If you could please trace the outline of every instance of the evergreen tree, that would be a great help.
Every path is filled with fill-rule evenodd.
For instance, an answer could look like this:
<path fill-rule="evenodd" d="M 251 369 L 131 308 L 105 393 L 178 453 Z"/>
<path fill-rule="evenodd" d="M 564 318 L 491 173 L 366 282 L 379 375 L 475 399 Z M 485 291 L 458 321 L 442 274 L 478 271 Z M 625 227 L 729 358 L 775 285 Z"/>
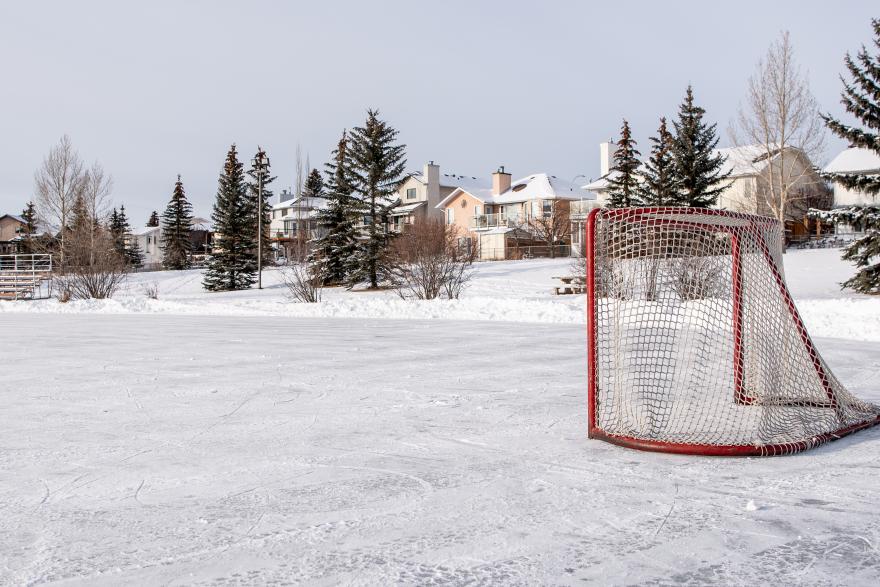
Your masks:
<path fill-rule="evenodd" d="M 20 232 L 23 237 L 21 245 L 21 252 L 27 254 L 33 253 L 34 249 L 33 244 L 33 240 L 37 230 L 37 218 L 34 201 L 29 201 L 21 214 L 21 218 L 24 222 L 24 226 Z"/>
<path fill-rule="evenodd" d="M 675 134 L 672 145 L 672 153 L 675 166 L 675 177 L 679 187 L 678 205 L 705 208 L 715 204 L 718 197 L 726 188 L 725 181 L 729 178 L 730 172 L 723 173 L 724 157 L 713 152 L 718 142 L 716 135 L 716 124 L 708 125 L 702 120 L 706 110 L 694 104 L 692 87 L 688 85 L 685 101 L 680 105 L 678 120 L 674 122 Z"/>
<path fill-rule="evenodd" d="M 678 185 L 676 177 L 672 153 L 673 147 L 673 139 L 667 128 L 665 116 L 660 121 L 657 136 L 649 138 L 652 143 L 651 153 L 640 173 L 642 180 L 636 189 L 638 205 L 653 207 L 671 206 L 676 204 L 678 197 Z"/>
<path fill-rule="evenodd" d="M 824 173 L 824 177 L 849 189 L 861 191 L 875 199 L 872 206 L 853 206 L 828 212 L 812 211 L 814 215 L 828 221 L 841 222 L 862 228 L 865 234 L 851 243 L 844 251 L 843 258 L 854 262 L 859 269 L 855 276 L 842 284 L 847 287 L 863 293 L 880 294 L 880 202 L 876 199 L 880 191 L 880 174 Z M 863 127 L 850 126 L 827 114 L 822 116 L 827 127 L 836 135 L 848 141 L 853 146 L 871 150 L 880 157 L 880 135 L 876 132 L 880 127 L 880 19 L 871 19 L 875 46 L 879 52 L 871 57 L 864 45 L 853 60 L 848 53 L 844 60 L 852 80 L 849 84 L 845 81 L 841 101 L 847 111 L 862 123 Z"/>
<path fill-rule="evenodd" d="M 636 143 L 632 136 L 628 123 L 624 118 L 620 138 L 617 142 L 614 157 L 614 164 L 611 169 L 608 178 L 609 208 L 621 208 L 630 207 L 637 204 L 637 192 L 639 188 L 638 184 L 639 152 L 636 148 Z"/>
<path fill-rule="evenodd" d="M 153 211 L 150 216 L 147 222 L 146 227 L 158 227 L 160 224 L 159 216 L 157 211 Z"/>
<path fill-rule="evenodd" d="M 218 181 L 218 189 L 212 215 L 213 224 L 216 232 L 213 253 L 208 261 L 203 284 L 208 291 L 237 290 L 249 288 L 255 281 L 256 265 L 255 247 L 256 233 L 252 222 L 253 218 L 242 164 L 238 160 L 236 146 L 233 144 L 228 152 L 222 173 Z"/>
<path fill-rule="evenodd" d="M 143 253 L 137 240 L 131 237 L 131 228 L 125 210 L 124 205 L 121 205 L 119 211 L 115 207 L 111 212 L 108 223 L 108 227 L 114 244 L 114 249 L 125 258 L 129 265 L 136 268 L 143 267 Z"/>
<path fill-rule="evenodd" d="M 325 165 L 327 182 L 321 189 L 327 200 L 327 207 L 318 212 L 318 226 L 325 232 L 316 241 L 309 260 L 316 266 L 315 273 L 322 276 L 324 284 L 333 285 L 343 283 L 347 281 L 349 267 L 358 250 L 358 231 L 355 222 L 359 215 L 361 203 L 352 196 L 351 176 L 347 151 L 347 137 L 344 131 L 337 147 L 332 153 L 330 162 Z M 318 186 L 310 173 L 306 188 L 313 190 Z"/>
<path fill-rule="evenodd" d="M 187 200 L 180 175 L 178 175 L 171 198 L 162 216 L 162 235 L 163 265 L 164 269 L 179 270 L 188 268 L 191 262 L 192 248 L 192 241 L 191 232 L 193 217 L 191 204 Z"/>
<path fill-rule="evenodd" d="M 114 250 L 120 255 L 125 255 L 125 233 L 124 228 L 121 223 L 118 210 L 114 207 L 109 215 L 108 219 L 107 228 L 113 242 Z"/>
<path fill-rule="evenodd" d="M 262 249 L 263 263 L 265 264 L 273 259 L 271 232 L 270 228 L 272 207 L 271 200 L 273 193 L 267 186 L 277 178 L 271 175 L 268 166 L 263 175 L 263 184 L 262 199 L 263 203 L 262 242 Z M 259 200 L 259 194 L 256 170 L 252 162 L 251 168 L 247 172 L 249 177 L 248 186 L 248 202 L 249 208 L 248 213 L 254 234 L 254 244 L 256 247 L 256 235 L 259 229 L 258 217 L 256 212 Z M 256 259 L 256 249 L 254 255 Z"/>
<path fill-rule="evenodd" d="M 316 169 L 312 169 L 306 179 L 303 191 L 303 196 L 310 200 L 323 197 L 324 193 L 324 184 L 320 172 Z"/>
<path fill-rule="evenodd" d="M 388 250 L 389 238 L 386 228 L 388 210 L 392 204 L 392 197 L 402 179 L 405 167 L 405 145 L 394 143 L 399 132 L 380 119 L 378 110 L 368 110 L 364 126 L 354 128 L 351 134 L 349 148 L 354 192 L 362 203 L 367 224 L 365 237 L 360 241 L 358 253 L 355 257 L 348 279 L 350 285 L 368 281 L 370 290 L 378 288 L 380 282 L 389 278 Z"/>

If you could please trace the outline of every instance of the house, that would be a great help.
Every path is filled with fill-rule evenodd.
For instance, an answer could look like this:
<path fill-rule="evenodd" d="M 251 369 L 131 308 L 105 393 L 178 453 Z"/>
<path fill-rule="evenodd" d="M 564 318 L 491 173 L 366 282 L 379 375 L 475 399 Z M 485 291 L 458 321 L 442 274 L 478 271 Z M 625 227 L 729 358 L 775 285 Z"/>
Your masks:
<path fill-rule="evenodd" d="M 458 188 L 473 190 L 483 190 L 491 187 L 491 181 L 481 178 L 452 174 L 441 174 L 439 166 L 431 160 L 424 165 L 422 172 L 411 172 L 397 188 L 397 200 L 393 203 L 388 215 L 388 229 L 392 232 L 401 232 L 405 226 L 419 220 L 430 219 L 443 220 L 444 214 L 437 205 Z"/>
<path fill-rule="evenodd" d="M 770 189 L 772 175 L 778 186 L 780 170 L 792 185 L 787 206 L 785 226 L 787 236 L 791 239 L 803 238 L 813 231 L 819 229 L 817 223 L 808 219 L 806 215 L 809 208 L 827 208 L 830 204 L 830 193 L 825 182 L 818 174 L 809 158 L 802 150 L 790 147 L 783 152 L 778 149 L 769 154 L 763 144 L 717 149 L 713 153 L 725 157 L 720 173 L 731 173 L 724 191 L 720 196 L 715 207 L 730 210 L 776 217 L 773 211 L 773 200 Z M 600 143 L 600 178 L 587 184 L 582 187 L 596 194 L 596 200 L 600 206 L 607 205 L 609 180 L 618 172 L 612 171 L 614 148 L 613 142 Z"/>
<path fill-rule="evenodd" d="M 141 251 L 143 256 L 143 268 L 149 270 L 156 270 L 161 268 L 163 255 L 161 245 L 161 227 L 156 226 L 154 227 L 142 227 L 131 230 L 128 236 L 129 242 L 129 246 L 134 246 L 135 242 Z"/>
<path fill-rule="evenodd" d="M 294 244 L 307 241 L 320 236 L 321 231 L 318 225 L 318 217 L 320 212 L 328 207 L 328 202 L 326 198 L 320 197 L 296 196 L 285 188 L 279 195 L 277 203 L 273 204 L 270 221 L 270 234 L 280 253 L 287 257 Z"/>
<path fill-rule="evenodd" d="M 16 254 L 19 250 L 20 235 L 26 230 L 27 223 L 19 216 L 9 214 L 5 214 L 0 217 L 0 254 Z"/>
<path fill-rule="evenodd" d="M 446 224 L 458 228 L 460 247 L 478 247 L 479 258 L 483 260 L 509 259 L 530 256 L 547 256 L 568 255 L 570 243 L 570 214 L 573 203 L 595 199 L 594 194 L 545 173 L 538 173 L 512 181 L 512 176 L 501 167 L 493 174 L 489 187 L 457 187 L 434 207 L 442 212 Z"/>
<path fill-rule="evenodd" d="M 880 175 L 880 157 L 875 151 L 868 149 L 851 147 L 841 152 L 824 168 L 824 172 L 835 173 L 843 173 L 856 176 L 861 175 Z M 872 194 L 862 191 L 847 188 L 837 183 L 833 183 L 833 207 L 836 208 L 856 205 L 861 206 L 880 206 L 880 193 Z M 861 228 L 843 224 L 837 224 L 834 232 L 845 234 L 858 232 Z"/>
<path fill-rule="evenodd" d="M 880 175 L 880 156 L 874 150 L 859 148 L 848 148 L 836 156 L 823 170 L 829 173 L 842 173 L 854 175 Z M 880 205 L 880 194 L 870 194 L 862 191 L 850 189 L 834 182 L 833 187 L 833 207 L 840 207 L 858 205 Z"/>
<path fill-rule="evenodd" d="M 160 226 L 154 227 L 142 227 L 131 230 L 127 236 L 129 247 L 136 243 L 143 255 L 143 270 L 158 270 L 162 268 L 163 256 L 162 240 L 163 232 Z M 197 265 L 202 262 L 211 251 L 213 244 L 214 235 L 209 220 L 195 216 L 191 222 L 190 235 L 192 246 L 193 263 Z"/>
<path fill-rule="evenodd" d="M 826 183 L 819 175 L 806 153 L 794 147 L 789 147 L 784 150 L 776 149 L 769 152 L 764 145 L 749 145 L 730 148 L 716 149 L 715 153 L 722 155 L 726 159 L 721 173 L 730 173 L 729 184 L 717 200 L 716 208 L 767 216 L 778 217 L 774 209 L 779 205 L 770 185 L 779 185 L 783 180 L 790 186 L 784 221 L 786 234 L 789 240 L 803 239 L 821 227 L 806 217 L 809 208 L 829 208 L 831 204 L 831 193 Z"/>

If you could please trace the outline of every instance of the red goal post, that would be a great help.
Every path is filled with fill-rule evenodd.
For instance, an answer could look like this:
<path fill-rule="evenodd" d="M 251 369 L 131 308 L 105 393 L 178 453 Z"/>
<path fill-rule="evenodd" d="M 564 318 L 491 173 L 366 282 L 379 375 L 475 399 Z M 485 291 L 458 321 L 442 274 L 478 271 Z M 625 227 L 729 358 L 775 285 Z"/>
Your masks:
<path fill-rule="evenodd" d="M 790 295 L 782 272 L 782 228 L 777 220 L 761 216 L 700 208 L 593 209 L 586 230 L 589 437 L 644 450 L 705 455 L 770 455 L 797 452 L 880 423 L 880 408 L 854 397 L 834 377 L 816 349 Z"/>

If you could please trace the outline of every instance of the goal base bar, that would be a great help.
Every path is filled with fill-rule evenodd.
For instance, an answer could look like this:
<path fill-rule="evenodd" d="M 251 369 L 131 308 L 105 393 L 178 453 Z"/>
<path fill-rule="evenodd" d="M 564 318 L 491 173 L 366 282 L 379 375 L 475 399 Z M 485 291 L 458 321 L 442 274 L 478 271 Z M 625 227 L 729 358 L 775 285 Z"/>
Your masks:
<path fill-rule="evenodd" d="M 857 423 L 837 431 L 816 436 L 806 440 L 780 444 L 758 445 L 704 445 L 666 442 L 609 434 L 599 429 L 590 430 L 588 435 L 590 439 L 602 440 L 623 447 L 652 452 L 658 452 L 687 455 L 710 456 L 771 456 L 786 455 L 804 451 L 847 436 L 854 433 L 880 424 L 880 415 L 872 420 Z"/>

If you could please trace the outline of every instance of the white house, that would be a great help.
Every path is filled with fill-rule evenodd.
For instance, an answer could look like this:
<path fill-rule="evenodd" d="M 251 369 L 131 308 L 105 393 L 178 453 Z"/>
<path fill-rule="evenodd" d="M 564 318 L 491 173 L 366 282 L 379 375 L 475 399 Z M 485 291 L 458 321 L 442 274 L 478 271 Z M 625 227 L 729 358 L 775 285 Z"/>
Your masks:
<path fill-rule="evenodd" d="M 146 269 L 157 269 L 161 267 L 163 254 L 161 246 L 161 227 L 144 227 L 133 229 L 129 234 L 129 239 L 139 247 L 143 255 L 143 267 Z"/>
<path fill-rule="evenodd" d="M 823 170 L 832 173 L 843 173 L 855 175 L 880 175 L 880 156 L 875 152 L 869 149 L 857 148 L 849 148 L 838 154 Z M 870 194 L 856 190 L 851 190 L 834 182 L 833 187 L 833 201 L 834 207 L 857 205 L 880 205 L 880 194 Z"/>

